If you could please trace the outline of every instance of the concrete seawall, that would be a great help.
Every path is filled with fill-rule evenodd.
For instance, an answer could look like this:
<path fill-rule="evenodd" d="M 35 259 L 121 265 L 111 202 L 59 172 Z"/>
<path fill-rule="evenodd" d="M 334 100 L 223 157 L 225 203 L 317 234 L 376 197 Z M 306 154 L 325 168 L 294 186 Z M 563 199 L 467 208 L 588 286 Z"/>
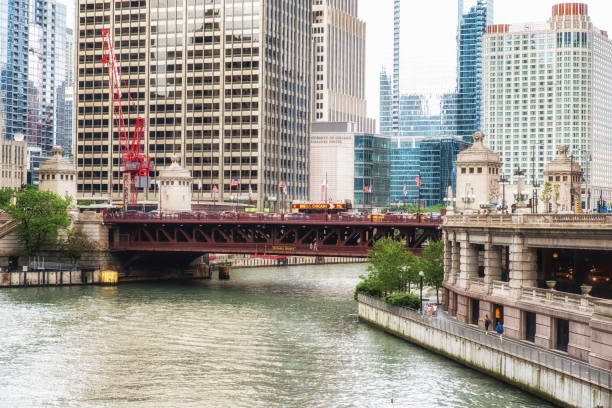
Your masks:
<path fill-rule="evenodd" d="M 612 407 L 612 372 L 596 368 L 585 363 L 562 354 L 549 351 L 517 340 L 504 339 L 502 343 L 496 335 L 487 335 L 480 330 L 452 320 L 439 317 L 428 318 L 414 311 L 389 305 L 378 299 L 359 294 L 359 319 L 434 352 L 442 355 L 541 397 L 563 407 L 572 407 L 603 408 Z"/>

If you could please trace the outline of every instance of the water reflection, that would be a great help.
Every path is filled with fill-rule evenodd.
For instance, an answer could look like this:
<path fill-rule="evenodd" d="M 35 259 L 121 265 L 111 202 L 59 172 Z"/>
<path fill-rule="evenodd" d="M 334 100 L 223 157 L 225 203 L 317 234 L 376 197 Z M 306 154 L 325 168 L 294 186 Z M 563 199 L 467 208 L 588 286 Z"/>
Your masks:
<path fill-rule="evenodd" d="M 166 406 L 181 407 L 222 406 L 245 407 L 319 407 L 390 406 L 392 397 L 396 406 L 409 407 L 540 407 L 546 405 L 542 401 L 358 322 L 351 291 L 365 267 L 353 264 L 234 270 L 230 282 L 209 281 L 179 284 L 126 285 L 117 287 L 31 288 L 0 291 L 0 307 L 3 311 L 3 334 L 0 338 L 0 393 L 4 406 L 153 407 Z"/>

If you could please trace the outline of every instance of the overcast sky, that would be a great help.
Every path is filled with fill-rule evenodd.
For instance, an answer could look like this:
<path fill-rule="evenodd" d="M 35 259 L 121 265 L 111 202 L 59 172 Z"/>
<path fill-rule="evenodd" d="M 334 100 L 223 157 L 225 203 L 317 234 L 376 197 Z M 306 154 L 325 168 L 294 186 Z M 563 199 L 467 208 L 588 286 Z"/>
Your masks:
<path fill-rule="evenodd" d="M 427 93 L 440 93 L 454 88 L 455 82 L 456 54 L 457 0 L 402 0 L 401 33 L 401 90 Z M 366 76 L 366 93 L 369 116 L 378 120 L 378 86 L 379 76 L 382 66 L 386 66 L 388 72 L 392 69 L 393 47 L 393 0 L 359 0 L 359 16 L 367 23 Z M 564 1 L 544 0 L 495 0 L 494 15 L 494 22 L 501 24 L 546 21 L 551 15 L 553 5 Z M 593 0 L 584 2 L 589 5 L 589 14 L 593 22 L 598 28 L 609 31 L 612 37 L 612 0 Z M 471 0 L 465 0 L 466 5 Z"/>

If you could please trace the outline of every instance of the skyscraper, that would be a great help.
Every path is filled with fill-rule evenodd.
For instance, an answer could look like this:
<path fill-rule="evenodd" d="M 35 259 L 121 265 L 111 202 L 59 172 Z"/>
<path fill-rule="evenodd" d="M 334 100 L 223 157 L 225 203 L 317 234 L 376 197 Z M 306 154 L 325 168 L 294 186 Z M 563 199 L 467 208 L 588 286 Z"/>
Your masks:
<path fill-rule="evenodd" d="M 606 197 L 610 190 L 609 176 L 612 172 L 610 157 L 612 150 L 612 106 L 609 102 L 612 98 L 612 44 L 606 32 L 592 25 L 586 4 L 564 3 L 553 7 L 551 18 L 547 22 L 520 24 L 499 24 L 488 27 L 484 40 L 483 96 L 483 130 L 486 134 L 489 147 L 500 154 L 504 163 L 502 171 L 508 176 L 519 168 L 527 171 L 528 180 L 542 181 L 543 166 L 552 160 L 558 147 L 567 145 L 572 156 L 584 168 L 586 196 L 590 198 L 588 208 L 593 208 L 592 203 L 601 196 Z"/>
<path fill-rule="evenodd" d="M 367 118 L 367 105 L 365 99 L 365 44 L 366 24 L 357 18 L 358 4 L 353 0 L 313 0 L 313 50 L 314 54 L 313 121 L 318 122 L 352 122 L 357 123 L 360 131 L 374 132 L 375 121 Z"/>
<path fill-rule="evenodd" d="M 493 24 L 493 14 L 494 0 L 458 0 L 458 15 L 459 19 L 457 33 L 457 86 L 456 91 L 457 95 L 456 102 L 456 125 L 457 135 L 467 141 L 471 142 L 472 134 L 481 129 L 482 99 L 482 39 L 488 25 Z"/>
<path fill-rule="evenodd" d="M 122 200 L 121 159 L 118 142 L 109 113 L 108 78 L 102 59 L 101 27 L 111 30 L 124 84 L 130 88 L 132 100 L 124 100 L 123 108 L 132 128 L 136 115 L 144 116 L 146 123 L 142 149 L 152 157 L 157 169 L 169 164 L 176 154 L 194 178 L 193 201 L 212 202 L 214 185 L 218 187 L 217 200 L 226 201 L 252 193 L 260 208 L 277 205 L 285 191 L 285 201 L 307 198 L 311 83 L 311 2 L 294 0 L 281 2 L 166 0 L 119 2 L 96 0 L 78 6 L 77 15 L 78 69 L 76 73 L 77 163 L 79 174 L 78 197 L 99 200 Z M 155 200 L 155 186 L 140 190 L 139 200 Z M 233 179 L 239 179 L 238 187 L 230 186 Z M 281 180 L 287 189 L 278 187 Z"/>
<path fill-rule="evenodd" d="M 53 0 L 0 0 L 0 108 L 2 120 L 0 133 L 6 140 L 25 139 L 28 143 L 28 149 L 30 153 L 30 181 L 37 184 L 37 168 L 41 161 L 49 157 L 53 145 L 57 142 L 58 134 L 63 134 L 64 123 L 58 119 L 58 113 L 63 111 L 64 100 L 62 90 L 65 80 L 65 59 L 66 7 Z"/>

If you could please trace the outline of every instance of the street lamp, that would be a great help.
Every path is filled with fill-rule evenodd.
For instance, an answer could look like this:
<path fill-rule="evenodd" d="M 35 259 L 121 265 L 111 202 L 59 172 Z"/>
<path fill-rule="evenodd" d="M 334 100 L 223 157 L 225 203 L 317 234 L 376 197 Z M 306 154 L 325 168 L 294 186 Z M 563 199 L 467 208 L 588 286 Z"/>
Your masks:
<path fill-rule="evenodd" d="M 421 269 L 421 271 L 419 271 L 420 283 L 420 312 L 423 313 L 423 281 L 424 273 Z"/>
<path fill-rule="evenodd" d="M 502 207 L 501 209 L 503 214 L 507 213 L 506 199 L 505 196 L 505 186 L 507 182 L 508 184 L 509 179 L 507 176 L 503 175 L 502 174 L 499 180 L 502 184 Z"/>

